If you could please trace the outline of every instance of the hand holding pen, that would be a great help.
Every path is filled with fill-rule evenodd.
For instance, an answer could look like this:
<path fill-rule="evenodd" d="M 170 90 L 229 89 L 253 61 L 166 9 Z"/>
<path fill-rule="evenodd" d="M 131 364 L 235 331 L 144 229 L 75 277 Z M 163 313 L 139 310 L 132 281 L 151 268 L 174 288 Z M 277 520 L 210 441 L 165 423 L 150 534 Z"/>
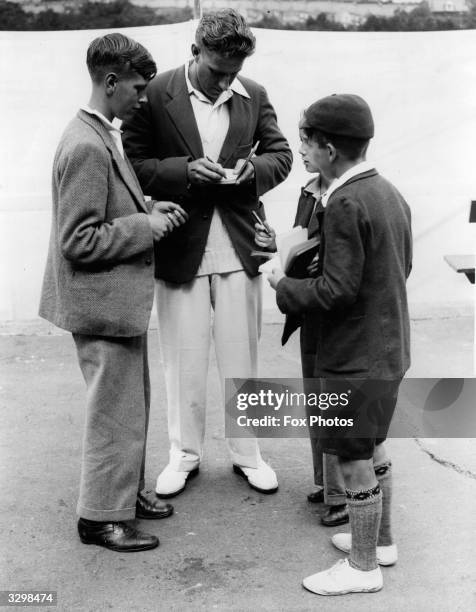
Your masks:
<path fill-rule="evenodd" d="M 266 220 L 260 218 L 256 211 L 251 211 L 256 221 L 254 226 L 255 230 L 255 243 L 262 248 L 270 250 L 276 250 L 276 234 L 273 228 L 268 224 Z"/>
<path fill-rule="evenodd" d="M 252 148 L 247 156 L 244 160 L 240 159 L 238 160 L 234 170 L 236 174 L 236 185 L 252 181 L 255 173 L 253 164 L 251 162 L 252 157 L 256 152 L 259 146 L 260 142 L 259 139 Z"/>
<path fill-rule="evenodd" d="M 226 173 L 223 167 L 218 163 L 213 161 L 207 156 L 189 162 L 187 168 L 187 175 L 188 181 L 192 184 L 197 184 L 216 183 L 226 177 Z"/>
<path fill-rule="evenodd" d="M 219 162 L 213 161 L 207 154 L 206 156 L 189 162 L 187 166 L 187 178 L 190 184 L 198 184 L 217 183 L 228 176 L 226 172 Z M 259 146 L 259 141 L 257 141 L 244 160 L 241 159 L 237 161 L 234 171 L 236 175 L 235 184 L 239 184 L 248 182 L 252 180 L 254 176 L 254 166 L 249 162 Z"/>

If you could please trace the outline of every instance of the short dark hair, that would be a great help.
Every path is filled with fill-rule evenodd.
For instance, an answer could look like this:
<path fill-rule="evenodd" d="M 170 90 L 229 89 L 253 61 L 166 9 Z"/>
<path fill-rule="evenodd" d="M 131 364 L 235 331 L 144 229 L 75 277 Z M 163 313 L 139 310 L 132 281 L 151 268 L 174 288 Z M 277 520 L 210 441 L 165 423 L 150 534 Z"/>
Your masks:
<path fill-rule="evenodd" d="M 236 57 L 245 58 L 253 54 L 255 49 L 256 40 L 245 20 L 238 12 L 233 9 L 225 9 L 218 11 L 204 14 L 199 23 L 196 32 L 195 39 L 197 46 L 204 46 L 207 50 L 215 52 L 225 57 Z"/>
<path fill-rule="evenodd" d="M 337 150 L 348 159 L 353 161 L 357 159 L 365 153 L 369 143 L 369 139 L 364 139 L 340 135 L 330 134 L 314 128 L 308 127 L 303 127 L 302 130 L 306 136 L 308 138 L 317 142 L 320 147 L 325 147 L 327 143 L 331 143 Z"/>
<path fill-rule="evenodd" d="M 152 57 L 148 51 L 144 46 L 122 34 L 118 33 L 113 33 L 94 39 L 90 44 L 87 51 L 87 57 L 86 62 L 91 78 L 95 81 L 100 80 L 107 72 L 111 71 L 115 72 L 119 75 L 123 75 L 129 72 L 135 72 L 147 80 L 153 79 L 157 71 L 156 65 Z"/>

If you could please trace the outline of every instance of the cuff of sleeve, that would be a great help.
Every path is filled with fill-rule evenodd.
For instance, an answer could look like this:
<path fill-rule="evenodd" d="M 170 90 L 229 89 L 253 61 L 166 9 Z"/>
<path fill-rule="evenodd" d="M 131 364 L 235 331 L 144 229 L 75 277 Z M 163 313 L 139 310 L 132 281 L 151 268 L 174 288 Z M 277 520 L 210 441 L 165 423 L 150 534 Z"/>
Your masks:
<path fill-rule="evenodd" d="M 279 281 L 276 286 L 276 302 L 279 309 L 282 313 L 287 314 L 288 310 L 286 307 L 286 300 L 284 296 L 284 291 L 286 283 L 287 278 L 283 276 Z"/>
<path fill-rule="evenodd" d="M 139 234 L 143 242 L 143 246 L 144 250 L 148 249 L 153 248 L 153 236 L 152 229 L 149 218 L 149 215 L 145 213 L 138 213 Z"/>
<path fill-rule="evenodd" d="M 251 181 L 251 185 L 253 189 L 254 193 L 256 197 L 261 197 L 259 196 L 263 194 L 259 192 L 258 186 L 259 180 L 258 182 L 259 166 L 259 158 L 255 157 L 253 157 L 250 161 L 250 162 L 253 166 L 254 170 L 253 176 Z"/>

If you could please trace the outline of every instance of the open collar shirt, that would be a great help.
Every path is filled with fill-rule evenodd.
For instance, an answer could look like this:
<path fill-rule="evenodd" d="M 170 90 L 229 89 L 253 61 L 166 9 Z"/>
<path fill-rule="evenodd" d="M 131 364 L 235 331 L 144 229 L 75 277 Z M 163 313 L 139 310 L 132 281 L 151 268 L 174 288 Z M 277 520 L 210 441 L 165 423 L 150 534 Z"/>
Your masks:
<path fill-rule="evenodd" d="M 229 109 L 227 103 L 233 95 L 237 94 L 248 98 L 250 97 L 241 82 L 236 77 L 228 89 L 222 92 L 213 104 L 203 93 L 192 85 L 188 74 L 189 64 L 187 63 L 184 68 L 187 88 L 202 144 L 204 155 L 214 161 L 218 159 L 228 131 L 230 122 Z M 243 269 L 242 265 L 231 242 L 228 232 L 222 221 L 218 208 L 215 208 L 212 219 L 204 254 L 198 271 L 197 276 L 219 273 L 226 273 Z"/>
<path fill-rule="evenodd" d="M 109 133 L 120 155 L 124 160 L 124 151 L 121 137 L 122 131 L 110 121 L 101 113 L 95 109 L 92 108 L 87 105 L 81 107 L 81 109 L 90 115 L 97 116 Z"/>

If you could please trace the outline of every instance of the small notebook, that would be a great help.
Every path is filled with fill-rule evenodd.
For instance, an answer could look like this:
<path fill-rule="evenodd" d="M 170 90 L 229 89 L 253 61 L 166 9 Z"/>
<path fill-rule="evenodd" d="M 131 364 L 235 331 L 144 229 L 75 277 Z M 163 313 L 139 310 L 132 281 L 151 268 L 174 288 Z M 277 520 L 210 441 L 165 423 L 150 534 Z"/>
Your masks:
<path fill-rule="evenodd" d="M 309 276 L 307 269 L 311 262 L 318 252 L 319 246 L 319 238 L 316 237 L 309 239 L 307 228 L 297 226 L 290 231 L 280 234 L 276 238 L 277 248 L 277 252 L 271 260 L 266 262 L 259 267 L 260 271 L 265 272 L 269 272 L 274 268 L 280 268 L 287 276 L 295 278 L 305 278 Z"/>
<path fill-rule="evenodd" d="M 226 177 L 221 179 L 217 184 L 223 185 L 230 184 L 234 184 L 236 183 L 237 175 L 234 170 L 235 169 L 224 168 L 224 169 L 226 173 Z"/>
<path fill-rule="evenodd" d="M 288 254 L 284 270 L 286 276 L 300 279 L 310 277 L 307 269 L 318 252 L 320 240 L 316 237 L 314 238 L 308 239 L 304 242 L 293 246 L 290 250 Z"/>

